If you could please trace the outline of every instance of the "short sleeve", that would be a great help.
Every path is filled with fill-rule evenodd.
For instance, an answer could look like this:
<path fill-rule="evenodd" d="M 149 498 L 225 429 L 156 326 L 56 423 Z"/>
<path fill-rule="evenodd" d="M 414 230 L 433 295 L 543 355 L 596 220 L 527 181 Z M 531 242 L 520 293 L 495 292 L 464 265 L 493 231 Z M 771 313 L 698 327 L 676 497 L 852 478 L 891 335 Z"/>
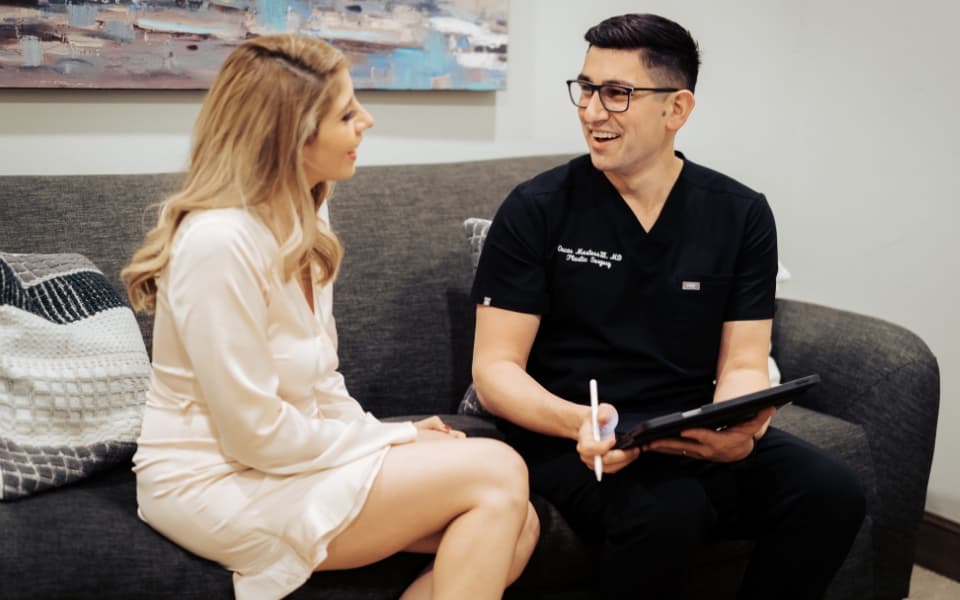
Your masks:
<path fill-rule="evenodd" d="M 731 292 L 724 316 L 724 321 L 770 319 L 774 317 L 776 282 L 776 277 L 778 268 L 777 253 L 777 237 L 774 216 L 764 195 L 759 195 L 746 210 L 740 248 L 736 260 Z"/>
<path fill-rule="evenodd" d="M 547 271 L 548 253 L 548 226 L 543 212 L 520 186 L 511 192 L 496 213 L 486 237 L 477 267 L 471 296 L 475 303 L 519 312 L 542 315 L 550 311 Z"/>

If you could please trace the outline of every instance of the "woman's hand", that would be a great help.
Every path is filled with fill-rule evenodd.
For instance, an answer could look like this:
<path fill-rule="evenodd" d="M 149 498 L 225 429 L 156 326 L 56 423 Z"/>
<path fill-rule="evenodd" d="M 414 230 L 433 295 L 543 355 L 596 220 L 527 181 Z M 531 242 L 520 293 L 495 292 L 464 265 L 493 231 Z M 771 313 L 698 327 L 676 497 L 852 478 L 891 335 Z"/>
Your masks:
<path fill-rule="evenodd" d="M 439 416 L 432 416 L 413 423 L 418 431 L 417 441 L 423 441 L 440 439 L 465 438 L 466 434 L 461 431 L 453 429 L 442 421 Z"/>

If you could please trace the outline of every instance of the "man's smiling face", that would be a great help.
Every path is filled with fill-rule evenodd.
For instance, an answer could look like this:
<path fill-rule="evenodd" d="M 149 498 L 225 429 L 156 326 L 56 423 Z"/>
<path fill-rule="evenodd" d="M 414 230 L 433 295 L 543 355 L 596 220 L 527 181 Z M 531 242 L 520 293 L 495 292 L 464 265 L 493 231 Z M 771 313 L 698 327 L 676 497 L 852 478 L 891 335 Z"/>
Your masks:
<path fill-rule="evenodd" d="M 624 112 L 608 112 L 601 103 L 598 92 L 594 93 L 586 108 L 577 109 L 583 132 L 594 166 L 602 171 L 627 177 L 643 169 L 644 165 L 657 158 L 667 147 L 672 154 L 672 137 L 665 124 L 671 113 L 670 101 L 672 93 L 637 91 L 631 96 L 628 110 Z M 587 52 L 582 71 L 577 78 L 595 84 L 615 84 L 630 87 L 665 87 L 669 82 L 656 81 L 641 60 L 640 51 L 591 47 Z"/>

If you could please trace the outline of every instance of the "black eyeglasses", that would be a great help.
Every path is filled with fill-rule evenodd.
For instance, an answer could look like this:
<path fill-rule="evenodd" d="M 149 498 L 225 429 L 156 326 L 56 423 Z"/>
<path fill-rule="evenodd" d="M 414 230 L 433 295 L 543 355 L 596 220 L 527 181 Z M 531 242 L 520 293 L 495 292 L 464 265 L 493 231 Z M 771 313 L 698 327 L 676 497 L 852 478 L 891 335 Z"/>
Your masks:
<path fill-rule="evenodd" d="M 595 91 L 599 90 L 599 96 L 601 104 L 606 111 L 618 113 L 628 111 L 630 103 L 630 98 L 634 93 L 643 91 L 656 92 L 676 92 L 681 88 L 665 87 L 636 87 L 613 84 L 598 84 L 574 79 L 566 81 L 570 98 L 573 104 L 579 108 L 586 108 Z"/>

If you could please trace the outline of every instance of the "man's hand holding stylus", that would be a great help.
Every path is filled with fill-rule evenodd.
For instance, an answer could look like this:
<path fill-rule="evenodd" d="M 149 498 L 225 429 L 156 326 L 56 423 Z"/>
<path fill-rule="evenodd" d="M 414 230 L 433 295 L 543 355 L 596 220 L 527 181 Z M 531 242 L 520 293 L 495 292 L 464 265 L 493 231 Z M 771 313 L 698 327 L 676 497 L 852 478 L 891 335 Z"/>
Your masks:
<path fill-rule="evenodd" d="M 599 403 L 598 408 L 598 420 L 601 431 L 600 441 L 594 441 L 592 422 L 590 411 L 585 411 L 585 417 L 578 431 L 577 450 L 581 459 L 589 469 L 593 470 L 595 456 L 601 456 L 604 473 L 614 473 L 624 468 L 636 459 L 640 452 L 639 448 L 624 450 L 616 450 L 612 449 L 616 441 L 611 423 L 615 426 L 618 411 L 609 403 Z"/>

